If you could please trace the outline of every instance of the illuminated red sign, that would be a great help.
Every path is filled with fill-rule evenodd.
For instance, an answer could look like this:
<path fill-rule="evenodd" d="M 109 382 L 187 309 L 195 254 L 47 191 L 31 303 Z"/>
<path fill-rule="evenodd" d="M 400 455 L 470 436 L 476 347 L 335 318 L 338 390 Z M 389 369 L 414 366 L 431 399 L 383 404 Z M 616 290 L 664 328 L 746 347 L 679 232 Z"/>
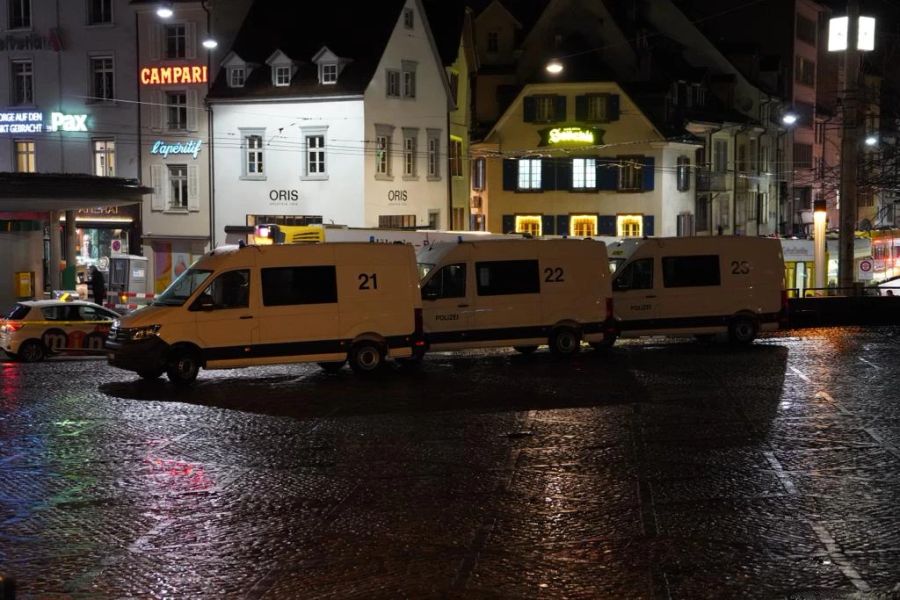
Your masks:
<path fill-rule="evenodd" d="M 206 83 L 208 80 L 208 67 L 204 66 L 173 66 L 169 67 L 145 67 L 140 70 L 140 80 L 143 85 L 195 84 Z"/>

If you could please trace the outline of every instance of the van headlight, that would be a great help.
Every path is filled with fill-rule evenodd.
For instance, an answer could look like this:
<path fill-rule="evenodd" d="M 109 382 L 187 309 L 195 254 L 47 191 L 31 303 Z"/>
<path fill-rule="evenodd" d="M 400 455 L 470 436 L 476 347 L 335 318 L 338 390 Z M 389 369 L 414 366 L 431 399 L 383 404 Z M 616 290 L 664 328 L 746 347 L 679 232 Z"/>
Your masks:
<path fill-rule="evenodd" d="M 133 328 L 129 331 L 131 341 L 137 341 L 147 339 L 154 336 L 157 336 L 162 325 L 156 324 L 148 326 Z"/>

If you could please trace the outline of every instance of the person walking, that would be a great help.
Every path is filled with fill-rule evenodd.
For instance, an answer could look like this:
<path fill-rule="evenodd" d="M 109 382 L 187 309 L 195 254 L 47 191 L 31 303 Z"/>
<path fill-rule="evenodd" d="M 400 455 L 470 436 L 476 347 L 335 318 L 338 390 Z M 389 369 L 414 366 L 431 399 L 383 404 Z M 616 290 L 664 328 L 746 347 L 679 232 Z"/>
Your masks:
<path fill-rule="evenodd" d="M 93 302 L 100 305 L 104 305 L 106 297 L 106 290 L 105 281 L 102 272 L 95 266 L 91 266 L 91 281 L 90 283 L 93 295 Z"/>

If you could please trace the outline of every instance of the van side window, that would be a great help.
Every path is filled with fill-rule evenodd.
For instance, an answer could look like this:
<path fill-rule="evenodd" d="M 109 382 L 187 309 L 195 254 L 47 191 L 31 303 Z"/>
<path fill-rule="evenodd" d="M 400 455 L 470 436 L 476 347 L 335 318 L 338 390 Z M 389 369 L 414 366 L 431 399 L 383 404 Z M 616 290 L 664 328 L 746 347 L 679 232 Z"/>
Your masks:
<path fill-rule="evenodd" d="M 476 263 L 477 287 L 478 296 L 484 296 L 540 293 L 539 265 L 537 260 L 512 260 L 510 261 L 500 261 L 480 262 Z"/>
<path fill-rule="evenodd" d="M 704 255 L 700 256 L 662 257 L 663 283 L 665 288 L 688 287 L 715 286 L 720 285 L 720 268 L 718 255 Z"/>
<path fill-rule="evenodd" d="M 263 268 L 261 272 L 263 305 L 268 306 L 337 303 L 336 270 L 334 266 L 304 266 L 302 267 L 289 267 Z"/>
<path fill-rule="evenodd" d="M 245 308 L 249 306 L 249 287 L 250 277 L 249 270 L 244 269 L 226 272 L 215 279 L 203 292 L 197 299 L 196 304 L 202 304 L 211 300 L 216 309 L 222 309 Z"/>
<path fill-rule="evenodd" d="M 614 282 L 614 289 L 620 290 L 643 289 L 653 289 L 653 259 L 650 258 L 636 260 L 625 266 L 620 275 L 617 276 Z"/>
<path fill-rule="evenodd" d="M 466 297 L 466 267 L 465 263 L 459 263 L 444 266 L 436 273 L 431 277 L 422 290 L 422 298 L 427 299 L 452 298 Z"/>

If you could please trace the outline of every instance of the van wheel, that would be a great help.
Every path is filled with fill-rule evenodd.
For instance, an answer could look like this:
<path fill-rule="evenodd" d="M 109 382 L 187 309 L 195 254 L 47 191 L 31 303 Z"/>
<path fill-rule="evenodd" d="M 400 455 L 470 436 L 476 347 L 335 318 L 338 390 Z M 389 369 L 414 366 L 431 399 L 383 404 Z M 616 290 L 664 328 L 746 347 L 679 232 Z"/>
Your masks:
<path fill-rule="evenodd" d="M 200 367 L 200 360 L 195 351 L 187 348 L 181 348 L 173 351 L 166 369 L 167 375 L 171 382 L 177 385 L 185 385 L 193 383 L 196 379 L 198 375 Z"/>
<path fill-rule="evenodd" d="M 335 373 L 339 371 L 345 364 L 346 360 L 342 361 L 324 362 L 317 362 L 318 366 L 323 370 L 329 373 Z"/>
<path fill-rule="evenodd" d="M 27 363 L 43 361 L 47 353 L 43 344 L 37 340 L 28 340 L 21 344 L 16 355 L 19 360 Z"/>
<path fill-rule="evenodd" d="M 150 370 L 143 370 L 136 372 L 142 379 L 151 381 L 158 379 L 162 375 L 163 371 L 162 369 L 154 369 Z"/>
<path fill-rule="evenodd" d="M 524 355 L 529 355 L 533 353 L 537 350 L 538 346 L 513 346 L 514 350 Z"/>
<path fill-rule="evenodd" d="M 606 334 L 602 342 L 594 342 L 589 345 L 596 351 L 600 351 L 607 350 L 613 347 L 617 339 L 617 335 L 613 334 Z"/>
<path fill-rule="evenodd" d="M 372 341 L 361 341 L 353 345 L 348 356 L 351 369 L 358 374 L 371 374 L 381 369 L 384 364 L 384 352 L 379 343 Z"/>
<path fill-rule="evenodd" d="M 750 317 L 744 316 L 740 316 L 733 319 L 729 326 L 729 338 L 732 343 L 739 344 L 749 344 L 757 337 L 758 327 L 756 320 Z"/>
<path fill-rule="evenodd" d="M 549 346 L 552 353 L 558 356 L 570 356 L 576 354 L 580 349 L 580 337 L 577 331 L 569 327 L 560 327 L 553 331 L 549 340 Z"/>

